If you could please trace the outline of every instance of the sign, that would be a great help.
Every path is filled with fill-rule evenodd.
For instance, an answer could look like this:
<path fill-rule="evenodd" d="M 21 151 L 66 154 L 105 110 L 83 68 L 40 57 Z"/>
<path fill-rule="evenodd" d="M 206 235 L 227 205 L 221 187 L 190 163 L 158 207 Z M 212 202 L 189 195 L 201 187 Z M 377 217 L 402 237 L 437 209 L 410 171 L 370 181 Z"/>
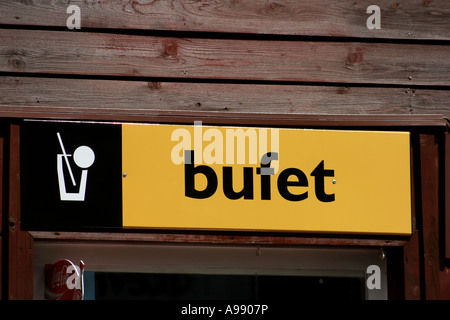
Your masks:
<path fill-rule="evenodd" d="M 83 300 L 84 293 L 83 288 L 83 281 L 84 265 L 83 261 L 80 261 L 80 267 L 76 266 L 70 260 L 64 259 L 63 260 L 59 260 L 53 264 L 46 264 L 44 269 L 45 275 L 45 293 L 44 295 L 46 300 Z"/>
<path fill-rule="evenodd" d="M 122 176 L 121 125 L 63 122 L 25 121 L 21 127 L 21 171 L 22 227 L 26 229 L 47 230 L 79 230 L 97 228 L 115 228 L 122 227 Z"/>
<path fill-rule="evenodd" d="M 48 122 L 24 122 L 22 138 L 23 216 L 24 225 L 30 229 L 139 228 L 277 231 L 407 235 L 411 233 L 411 217 L 410 150 L 409 133 L 401 132 L 285 129 L 273 128 L 209 127 L 196 122 L 191 126 L 147 124 L 115 124 Z"/>

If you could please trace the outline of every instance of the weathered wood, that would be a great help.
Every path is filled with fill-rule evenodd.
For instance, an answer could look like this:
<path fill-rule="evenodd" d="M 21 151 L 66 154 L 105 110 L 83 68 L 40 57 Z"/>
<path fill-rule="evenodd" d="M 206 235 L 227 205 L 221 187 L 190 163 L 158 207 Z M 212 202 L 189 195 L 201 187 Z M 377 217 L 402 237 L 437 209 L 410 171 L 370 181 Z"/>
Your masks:
<path fill-rule="evenodd" d="M 418 127 L 445 127 L 446 121 L 442 116 L 438 115 L 429 116 L 425 115 L 415 116 L 382 115 L 378 116 L 368 115 L 301 115 L 245 113 L 241 114 L 202 112 L 149 112 L 141 114 L 137 113 L 123 113 L 117 112 L 109 113 L 101 110 L 97 113 L 88 114 L 77 112 L 59 112 L 42 108 L 29 108 L 11 107 L 9 108 L 0 108 L 0 116 L 11 118 L 29 118 L 62 120 L 134 122 L 183 124 L 192 124 L 196 121 L 201 121 L 205 125 L 267 126 L 309 128 L 315 127 L 326 128 L 368 128 L 377 127 L 381 128 Z"/>
<path fill-rule="evenodd" d="M 217 84 L 205 83 L 160 82 L 64 79 L 25 77 L 0 77 L 0 102 L 1 106 L 59 108 L 67 112 L 76 111 L 82 113 L 88 113 L 100 109 L 115 111 L 126 110 L 144 113 L 151 110 L 184 111 L 241 112 L 293 114 L 410 114 L 410 105 L 411 93 L 405 88 L 378 88 L 278 85 Z M 433 113 L 431 105 L 428 113 Z"/>
<path fill-rule="evenodd" d="M 424 267 L 425 295 L 426 299 L 434 300 L 440 298 L 440 291 L 439 270 L 440 266 L 439 247 L 439 165 L 438 144 L 434 135 L 428 134 L 421 134 L 420 139 L 421 178 L 422 204 L 422 228 L 423 250 Z"/>
<path fill-rule="evenodd" d="M 0 29 L 0 71 L 11 72 L 140 77 L 207 79 L 320 82 L 369 84 L 428 85 L 444 86 L 450 84 L 450 46 L 413 44 L 317 42 L 307 41 L 273 41 L 159 37 L 61 31 L 48 31 Z"/>
<path fill-rule="evenodd" d="M 426 112 L 446 115 L 447 118 L 450 118 L 450 98 L 448 90 L 439 90 L 411 89 L 411 110 L 412 114 L 426 114 Z"/>
<path fill-rule="evenodd" d="M 396 1 L 382 0 L 374 2 L 338 0 L 334 1 L 319 0 L 313 1 L 280 0 L 274 1 L 257 0 L 247 1 L 224 0 L 202 1 L 183 0 L 169 1 L 148 0 L 144 1 L 82 1 L 77 2 L 37 0 L 27 1 L 12 0 L 0 2 L 0 23 L 14 25 L 54 26 L 66 27 L 66 22 L 71 13 L 67 13 L 67 7 L 71 4 L 79 5 L 81 10 L 81 28 L 98 28 L 219 32 L 300 35 L 351 37 L 417 39 L 450 39 L 450 30 L 448 26 L 448 17 L 450 13 L 450 7 L 447 1 L 416 1 L 412 0 Z M 381 29 L 369 30 L 366 23 L 369 16 L 367 9 L 370 4 L 377 4 L 381 10 Z"/>
<path fill-rule="evenodd" d="M 0 301 L 2 298 L 4 289 L 3 286 L 3 262 L 7 259 L 4 256 L 3 243 L 3 239 L 5 236 L 3 226 L 3 222 L 7 214 L 4 213 L 5 205 L 6 202 L 4 197 L 6 193 L 5 190 L 5 185 L 7 182 L 5 175 L 5 163 L 4 159 L 5 153 L 5 144 L 4 146 L 5 139 L 5 135 L 6 131 L 5 129 L 6 125 L 0 122 Z"/>
<path fill-rule="evenodd" d="M 29 233 L 33 236 L 35 241 L 42 240 L 69 240 L 92 241 L 147 242 L 182 243 L 232 244 L 265 245 L 337 245 L 360 246 L 401 246 L 405 244 L 406 239 L 382 239 L 363 237 L 335 237 L 311 235 L 304 234 L 300 235 L 291 235 L 287 234 L 269 235 L 261 233 L 246 234 L 238 233 L 231 234 L 226 233 L 173 232 L 121 233 L 103 232 L 99 233 L 93 232 L 43 232 L 33 231 Z"/>
<path fill-rule="evenodd" d="M 444 184 L 445 194 L 445 216 L 444 220 L 445 226 L 445 258 L 450 259 L 450 132 L 446 132 L 444 138 L 444 162 L 445 180 Z"/>
<path fill-rule="evenodd" d="M 418 215 L 421 211 L 420 205 L 421 201 L 420 199 L 421 195 L 420 174 L 421 170 L 420 165 L 420 143 L 418 135 L 411 135 L 411 182 L 412 214 L 412 234 L 410 238 L 403 248 L 403 280 L 404 286 L 401 290 L 406 300 L 420 300 L 422 291 L 421 284 L 421 278 L 422 274 L 421 267 L 420 240 L 421 231 L 419 229 L 418 224 L 421 220 Z"/>
<path fill-rule="evenodd" d="M 27 300 L 33 298 L 33 240 L 29 232 L 21 231 L 20 212 L 20 143 L 19 139 L 20 126 L 12 123 L 10 132 L 9 173 L 9 219 L 8 242 L 8 299 L 13 300 Z"/>
<path fill-rule="evenodd" d="M 7 175 L 5 175 L 5 138 L 6 132 L 5 127 L 8 126 L 0 121 L 0 237 L 3 236 L 3 222 L 7 214 L 4 213 L 5 209 L 5 204 L 8 202 L 4 200 L 5 194 L 5 185 L 7 185 Z M 1 254 L 0 257 L 1 259 Z"/>
<path fill-rule="evenodd" d="M 413 234 L 404 247 L 403 250 L 404 282 L 404 295 L 406 300 L 421 300 L 421 278 L 422 276 L 420 268 L 420 260 L 421 260 L 419 248 L 419 233 L 416 229 Z"/>
<path fill-rule="evenodd" d="M 146 116 L 178 114 L 185 113 L 195 117 L 207 112 L 222 117 L 231 117 L 238 114 L 283 115 L 294 117 L 299 115 L 334 120 L 339 120 L 339 116 L 351 115 L 360 116 L 381 116 L 385 115 L 400 116 L 414 116 L 425 119 L 434 115 L 450 117 L 450 106 L 445 102 L 450 100 L 450 90 L 411 90 L 407 88 L 347 87 L 329 86 L 229 84 L 131 81 L 70 79 L 26 77 L 0 77 L 0 115 L 15 117 L 53 117 L 80 119 L 102 119 L 144 121 Z M 425 95 L 431 99 L 422 99 Z M 415 103 L 418 98 L 420 103 Z"/>
<path fill-rule="evenodd" d="M 4 292 L 3 283 L 3 263 L 4 259 L 3 244 L 3 236 L 0 236 L 0 300 L 3 299 L 3 290 Z"/>
<path fill-rule="evenodd" d="M 446 131 L 444 139 L 444 167 L 443 169 L 445 172 L 444 192 L 445 196 L 444 203 L 445 209 L 444 221 L 445 225 L 444 230 L 445 253 L 444 256 L 447 260 L 447 264 L 443 266 L 440 272 L 440 288 L 441 298 L 446 300 L 450 300 L 450 263 L 448 262 L 450 258 L 450 133 Z"/>

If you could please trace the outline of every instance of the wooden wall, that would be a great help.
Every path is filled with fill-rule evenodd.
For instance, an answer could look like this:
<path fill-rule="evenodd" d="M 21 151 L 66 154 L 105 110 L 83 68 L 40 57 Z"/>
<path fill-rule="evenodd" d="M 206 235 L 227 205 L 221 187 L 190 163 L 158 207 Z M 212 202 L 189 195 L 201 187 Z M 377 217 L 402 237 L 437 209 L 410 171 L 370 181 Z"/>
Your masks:
<path fill-rule="evenodd" d="M 210 116 L 227 119 L 249 116 L 253 119 L 303 119 L 308 123 L 320 121 L 333 125 L 334 121 L 366 120 L 381 126 L 409 123 L 431 125 L 450 116 L 450 2 L 435 0 L 324 1 L 282 0 L 214 0 L 208 1 L 186 0 L 86 0 L 82 1 L 54 0 L 0 0 L 0 117 L 9 118 L 105 119 L 125 121 L 143 121 L 176 114 Z M 418 269 L 423 262 L 418 250 L 423 253 L 423 239 L 414 236 L 404 254 L 405 260 L 413 251 Z M 365 11 L 373 3 L 381 8 L 381 29 L 367 29 L 366 22 L 371 14 Z M 81 30 L 69 30 L 65 22 L 73 14 L 66 11 L 71 4 L 80 6 Z M 422 147 L 438 157 L 440 153 L 433 141 L 435 135 L 421 137 Z M 442 186 L 432 168 L 424 167 L 420 174 L 432 175 L 432 187 Z M 426 298 L 425 288 L 416 287 L 407 298 Z M 449 271 L 441 265 L 437 271 L 429 271 L 438 278 Z M 421 152 L 422 163 L 433 163 Z M 419 276 L 405 275 L 420 284 Z M 424 208 L 439 215 L 439 208 Z M 437 226 L 427 225 L 433 231 Z"/>
<path fill-rule="evenodd" d="M 148 0 L 106 1 L 94 0 L 78 1 L 15 0 L 0 2 L 0 96 L 2 115 L 33 115 L 42 110 L 60 117 L 94 117 L 99 114 L 120 113 L 123 117 L 177 111 L 198 111 L 203 112 L 307 115 L 314 114 L 339 115 L 449 115 L 450 51 L 449 4 L 445 1 L 412 0 L 404 1 L 302 1 L 294 0 L 272 1 L 260 0 L 242 1 L 222 0 L 204 1 L 182 0 L 174 1 Z M 366 20 L 371 16 L 366 11 L 369 4 L 377 4 L 381 10 L 381 29 L 367 29 Z M 81 29 L 69 30 L 65 23 L 72 13 L 65 13 L 70 3 L 80 6 Z"/>

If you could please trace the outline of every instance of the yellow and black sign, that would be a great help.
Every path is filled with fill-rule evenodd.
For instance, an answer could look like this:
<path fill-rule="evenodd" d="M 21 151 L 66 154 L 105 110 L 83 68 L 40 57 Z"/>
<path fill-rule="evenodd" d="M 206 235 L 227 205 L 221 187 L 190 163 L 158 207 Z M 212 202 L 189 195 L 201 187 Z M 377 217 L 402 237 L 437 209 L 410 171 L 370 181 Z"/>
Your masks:
<path fill-rule="evenodd" d="M 53 149 L 51 157 L 54 174 L 48 178 L 53 186 L 48 190 L 61 216 L 56 226 L 51 219 L 31 218 L 46 215 L 45 210 L 52 206 L 47 203 L 41 210 L 32 205 L 25 205 L 24 218 L 29 221 L 29 228 L 38 227 L 45 220 L 47 226 L 188 229 L 320 232 L 331 233 L 391 234 L 402 235 L 411 234 L 410 142 L 408 132 L 350 131 L 261 128 L 215 127 L 203 126 L 199 121 L 190 126 L 146 124 L 70 124 L 70 131 L 65 130 L 69 124 L 32 122 L 24 126 L 24 149 L 35 140 L 52 139 Z M 27 169 L 23 187 L 26 196 L 38 189 L 32 169 Z M 70 210 L 72 217 L 60 211 L 77 205 L 77 213 Z M 96 223 L 77 223 L 77 214 Z M 98 194 L 103 195 L 104 208 L 94 202 Z M 74 132 L 78 131 L 89 132 L 85 140 Z M 71 185 L 72 176 L 79 186 Z M 43 132 L 47 132 L 47 137 L 37 137 Z M 37 130 L 36 126 L 44 126 L 46 130 Z M 119 201 L 120 197 L 120 209 L 113 208 Z M 99 143 L 89 142 L 95 136 Z M 70 185 L 71 193 L 62 187 Z M 117 196 L 117 188 L 121 189 L 121 196 Z M 30 155 L 35 151 L 27 151 L 24 155 Z M 115 222 L 107 221 L 109 216 Z"/>

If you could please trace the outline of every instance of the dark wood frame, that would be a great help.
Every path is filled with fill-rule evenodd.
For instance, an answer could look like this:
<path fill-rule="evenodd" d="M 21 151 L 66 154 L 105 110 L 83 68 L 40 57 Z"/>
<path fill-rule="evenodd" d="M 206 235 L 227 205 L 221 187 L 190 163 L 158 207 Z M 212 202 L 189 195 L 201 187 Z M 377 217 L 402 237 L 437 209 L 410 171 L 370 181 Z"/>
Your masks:
<path fill-rule="evenodd" d="M 91 241 L 181 243 L 270 245 L 285 246 L 314 245 L 327 246 L 358 246 L 381 247 L 387 249 L 389 276 L 389 299 L 436 299 L 449 298 L 450 279 L 446 274 L 448 268 L 441 254 L 444 234 L 438 230 L 442 224 L 442 207 L 443 185 L 448 185 L 448 179 L 441 181 L 439 177 L 442 149 L 440 141 L 445 137 L 445 168 L 448 176 L 448 133 L 444 134 L 447 122 L 444 118 L 437 116 L 335 116 L 298 116 L 241 114 L 221 116 L 213 113 L 160 114 L 154 115 L 89 115 L 88 119 L 75 112 L 70 114 L 46 113 L 44 109 L 38 114 L 27 111 L 23 113 L 19 112 L 6 114 L 15 118 L 5 119 L 2 125 L 3 182 L 2 187 L 3 226 L 2 241 L 3 259 L 7 258 L 7 263 L 3 260 L 3 295 L 9 299 L 33 299 L 33 242 L 41 240 L 80 241 Z M 20 230 L 20 119 L 24 117 L 114 121 L 129 121 L 177 123 L 192 123 L 194 119 L 210 124 L 227 124 L 348 128 L 399 128 L 415 131 L 412 135 L 413 199 L 413 233 L 411 237 L 381 237 L 270 233 L 170 231 L 85 233 L 73 232 L 26 232 Z M 444 202 L 447 207 L 446 213 L 448 218 L 448 202 Z"/>
<path fill-rule="evenodd" d="M 252 125 L 313 127 L 357 127 L 361 128 L 374 127 L 391 128 L 402 127 L 445 127 L 448 122 L 444 116 L 438 114 L 434 115 L 375 115 L 371 114 L 357 115 L 341 115 L 325 114 L 321 115 L 301 114 L 276 114 L 213 112 L 191 111 L 182 112 L 178 111 L 155 111 L 129 110 L 102 110 L 96 109 L 94 113 L 79 112 L 75 109 L 68 111 L 64 109 L 28 107 L 5 107 L 0 109 L 0 117 L 21 119 L 28 118 L 35 118 L 65 120 L 75 120 L 120 122 L 186 123 L 191 125 L 194 121 L 201 121 L 205 124 L 216 125 Z"/>
<path fill-rule="evenodd" d="M 439 227 L 441 231 L 440 232 L 445 241 L 445 252 L 442 256 L 446 258 L 440 258 L 440 263 L 439 276 L 441 297 L 444 299 L 450 300 L 450 276 L 449 278 L 450 270 L 450 134 L 448 130 L 444 135 L 445 146 L 444 155 L 442 160 L 444 163 L 441 167 L 444 171 L 444 181 L 441 188 L 444 192 L 441 192 L 443 198 L 445 210 L 444 223 L 441 218 Z M 443 229 L 442 226 L 446 226 Z"/>

